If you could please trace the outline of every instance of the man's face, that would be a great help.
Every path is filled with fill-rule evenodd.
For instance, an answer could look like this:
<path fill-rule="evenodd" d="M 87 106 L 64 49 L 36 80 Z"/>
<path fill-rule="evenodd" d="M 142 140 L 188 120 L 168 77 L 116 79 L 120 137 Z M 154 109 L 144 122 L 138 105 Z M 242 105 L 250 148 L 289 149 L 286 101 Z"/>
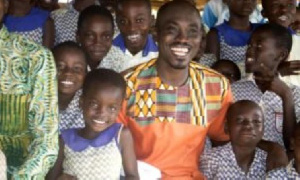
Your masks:
<path fill-rule="evenodd" d="M 263 16 L 267 18 L 268 18 L 269 22 L 279 24 L 287 28 L 288 27 L 293 23 L 295 14 L 296 14 L 296 0 L 264 0 L 264 8 L 262 12 Z"/>
<path fill-rule="evenodd" d="M 141 1 L 128 1 L 118 5 L 117 10 L 117 24 L 123 37 L 124 37 L 126 48 L 133 54 L 135 54 L 143 50 L 147 40 L 147 37 L 149 33 L 151 26 L 151 13 L 148 6 L 147 6 L 145 2 Z"/>
<path fill-rule="evenodd" d="M 170 7 L 163 15 L 158 18 L 163 18 L 158 21 L 157 30 L 159 49 L 159 60 L 163 61 L 168 64 L 171 68 L 178 69 L 183 69 L 187 68 L 190 61 L 194 58 L 197 53 L 199 49 L 200 44 L 202 35 L 201 26 L 199 16 L 196 11 L 191 11 L 191 9 L 183 10 L 178 7 Z"/>

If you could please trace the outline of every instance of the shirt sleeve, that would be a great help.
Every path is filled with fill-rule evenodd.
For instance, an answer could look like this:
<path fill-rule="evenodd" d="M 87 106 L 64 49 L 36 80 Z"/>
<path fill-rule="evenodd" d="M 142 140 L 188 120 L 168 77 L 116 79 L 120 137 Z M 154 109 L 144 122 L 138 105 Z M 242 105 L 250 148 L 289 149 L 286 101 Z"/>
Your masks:
<path fill-rule="evenodd" d="M 293 94 L 294 104 L 295 108 L 293 109 L 295 109 L 296 121 L 298 124 L 300 121 L 300 88 L 299 88 L 295 86 L 294 91 L 293 89 Z"/>
<path fill-rule="evenodd" d="M 224 130 L 227 110 L 232 102 L 232 95 L 230 87 L 230 85 L 228 85 L 228 87 L 224 92 L 224 97 L 221 106 L 221 108 L 218 114 L 215 119 L 214 119 L 210 125 L 208 132 L 208 136 L 213 140 L 218 141 L 227 141 L 229 140 L 229 136 L 225 133 L 225 128 Z"/>
<path fill-rule="evenodd" d="M 43 179 L 48 171 L 53 165 L 56 160 L 58 152 L 58 107 L 57 92 L 56 69 L 53 57 L 49 50 L 41 49 L 33 54 L 31 57 L 33 61 L 31 68 L 29 72 L 29 76 L 32 80 L 34 86 L 31 92 L 31 100 L 29 105 L 28 120 L 29 125 L 28 127 L 33 139 L 28 149 L 29 154 L 22 165 L 14 172 L 13 177 L 15 179 Z"/>

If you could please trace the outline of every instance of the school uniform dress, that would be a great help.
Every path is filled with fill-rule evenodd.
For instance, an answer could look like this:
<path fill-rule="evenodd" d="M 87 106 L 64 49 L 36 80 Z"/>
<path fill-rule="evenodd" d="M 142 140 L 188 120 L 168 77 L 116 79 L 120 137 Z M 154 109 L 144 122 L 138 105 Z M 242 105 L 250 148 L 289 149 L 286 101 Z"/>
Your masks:
<path fill-rule="evenodd" d="M 228 21 L 226 21 L 220 25 L 215 27 L 218 33 L 218 37 L 220 45 L 220 59 L 225 59 L 230 60 L 236 63 L 239 67 L 243 76 L 245 75 L 245 68 L 246 52 L 251 34 L 255 28 L 259 26 L 259 24 L 252 24 L 251 22 L 251 30 L 249 31 L 243 31 L 237 30 L 233 28 L 229 25 Z"/>
<path fill-rule="evenodd" d="M 267 153 L 264 151 L 258 148 L 255 149 L 255 154 L 248 173 L 245 173 L 239 166 L 236 160 L 236 158 L 232 148 L 232 144 L 230 143 L 223 146 L 214 148 L 210 151 L 203 155 L 200 162 L 200 168 L 204 175 L 208 179 L 237 179 L 241 180 L 252 179 L 264 179 L 266 172 L 266 163 Z"/>
<path fill-rule="evenodd" d="M 89 180 L 104 179 L 115 180 L 120 178 L 120 176 L 122 165 L 122 159 L 119 142 L 120 138 L 120 134 L 123 126 L 118 123 L 116 123 L 111 126 L 99 134 L 99 136 L 92 140 L 86 139 L 78 135 L 78 129 L 70 129 L 62 132 L 61 136 L 65 144 L 64 151 L 63 172 L 70 175 L 74 176 L 80 180 Z"/>
<path fill-rule="evenodd" d="M 60 119 L 59 128 L 60 131 L 67 129 L 78 128 L 83 128 L 85 125 L 81 109 L 79 106 L 79 102 L 81 94 L 82 94 L 82 90 L 78 90 L 75 94 L 73 98 L 66 109 L 62 111 L 59 111 L 59 115 Z"/>
<path fill-rule="evenodd" d="M 3 22 L 4 24 L 7 28 L 9 32 L 13 32 L 21 35 L 29 39 L 30 39 L 39 44 L 43 44 L 43 38 L 44 30 L 46 22 L 50 15 L 50 12 L 37 8 L 33 8 L 32 7 L 28 15 L 20 17 L 18 17 L 10 15 L 6 15 L 4 18 Z"/>
<path fill-rule="evenodd" d="M 39 45 L 19 35 L 8 32 L 4 25 L 0 30 L 0 148 L 5 155 L 7 160 L 8 174 L 13 176 L 14 179 L 44 179 L 44 177 L 54 163 L 58 152 L 58 111 L 56 66 L 51 52 Z"/>
<path fill-rule="evenodd" d="M 213 54 L 203 54 L 199 60 L 198 63 L 199 63 L 204 66 L 209 67 L 211 67 L 217 60 L 215 55 Z"/>
<path fill-rule="evenodd" d="M 107 55 L 102 61 L 100 64 L 99 68 L 105 68 L 112 69 L 118 72 L 121 72 L 128 69 L 158 57 L 158 48 L 155 42 L 152 37 L 152 35 L 148 35 L 146 43 L 144 49 L 136 54 L 137 55 L 132 55 L 128 50 L 125 45 L 124 39 L 122 35 L 120 34 L 113 40 L 113 44 L 111 49 Z"/>
<path fill-rule="evenodd" d="M 79 15 L 80 13 L 75 9 L 74 8 L 72 3 L 70 4 L 68 4 L 66 8 L 56 10 L 51 13 L 51 16 L 54 21 L 55 29 L 55 45 L 59 44 L 66 41 L 72 41 L 76 42 L 77 20 L 78 22 Z"/>
<path fill-rule="evenodd" d="M 129 127 L 133 135 L 137 159 L 152 165 L 157 168 L 162 172 L 162 179 L 167 178 L 181 178 L 186 180 L 193 179 L 197 179 L 202 177 L 198 169 L 198 161 L 204 147 L 205 140 L 208 135 L 211 139 L 221 141 L 228 140 L 228 136 L 224 132 L 224 117 L 227 109 L 231 101 L 231 94 L 228 81 L 222 76 L 214 71 L 194 62 L 189 63 L 189 77 L 186 83 L 178 88 L 164 83 L 157 73 L 156 60 L 155 59 L 140 65 L 133 69 L 124 76 L 127 82 L 127 109 L 128 115 L 132 118 L 122 119 L 122 122 Z"/>
<path fill-rule="evenodd" d="M 267 173 L 267 177 L 266 179 L 270 180 L 274 179 L 289 180 L 299 180 L 300 178 L 300 173 L 299 175 L 295 168 L 295 161 L 294 159 L 290 161 L 290 163 L 286 167 L 273 170 Z"/>
<path fill-rule="evenodd" d="M 283 112 L 282 99 L 277 95 L 273 92 L 267 91 L 264 93 L 259 89 L 252 77 L 248 78 L 244 79 L 237 82 L 233 83 L 231 87 L 234 98 L 235 101 L 244 100 L 250 100 L 255 102 L 263 108 L 265 120 L 264 123 L 264 134 L 263 139 L 278 143 L 284 147 L 282 131 L 283 117 Z M 294 86 L 295 85 L 290 85 L 293 95 L 295 107 L 296 119 L 298 123 L 300 120 L 300 87 Z"/>

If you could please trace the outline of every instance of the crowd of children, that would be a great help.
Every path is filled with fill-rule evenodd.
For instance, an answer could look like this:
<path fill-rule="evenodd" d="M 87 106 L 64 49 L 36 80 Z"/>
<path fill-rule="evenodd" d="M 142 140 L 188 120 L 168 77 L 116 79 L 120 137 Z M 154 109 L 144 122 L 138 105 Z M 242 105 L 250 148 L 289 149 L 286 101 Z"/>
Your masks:
<path fill-rule="evenodd" d="M 150 0 L 75 0 L 64 8 L 58 8 L 57 1 L 8 0 L 0 0 L 0 19 L 4 15 L 0 35 L 0 46 L 6 47 L 3 29 L 17 34 L 51 50 L 56 65 L 58 109 L 59 123 L 55 130 L 45 130 L 45 133 L 59 133 L 58 144 L 53 140 L 50 147 L 58 146 L 57 159 L 49 161 L 43 170 L 48 169 L 39 176 L 50 180 L 87 179 L 138 179 L 147 175 L 149 179 L 287 179 L 296 179 L 300 177 L 300 15 L 296 0 L 262 0 L 262 10 L 259 14 L 256 0 L 223 0 L 222 9 L 227 9 L 228 18 L 218 17 L 208 18 L 213 14 L 211 7 L 218 2 L 213 0 L 206 6 L 203 19 L 210 30 L 206 31 L 194 1 L 180 0 L 165 3 L 159 10 L 154 28 Z M 15 117 L 11 115 L 7 118 L 3 115 L 9 108 L 3 94 L 8 80 L 4 72 L 14 77 L 14 73 L 34 73 L 35 69 L 28 70 L 18 66 L 18 70 L 10 74 L 3 70 L 10 57 L 7 49 L 4 55 L 0 55 L 0 80 L 5 83 L 0 84 L 0 151 L 0 179 L 13 178 L 16 171 L 28 179 L 34 178 L 34 168 L 25 168 L 31 173 L 17 171 L 24 167 L 22 157 L 16 163 L 11 155 L 21 149 L 25 160 L 30 153 L 24 146 L 31 147 L 29 138 L 23 146 L 15 149 L 4 136 L 11 136 L 4 120 Z M 16 50 L 17 57 L 27 62 L 26 55 Z M 22 43 L 29 47 L 26 53 L 31 53 L 30 48 L 38 49 L 28 43 Z M 258 19 L 253 24 L 253 15 L 257 15 Z M 33 132 L 36 127 L 29 127 Z M 53 150 L 52 157 L 57 156 Z M 26 76 L 22 82 L 26 84 Z"/>

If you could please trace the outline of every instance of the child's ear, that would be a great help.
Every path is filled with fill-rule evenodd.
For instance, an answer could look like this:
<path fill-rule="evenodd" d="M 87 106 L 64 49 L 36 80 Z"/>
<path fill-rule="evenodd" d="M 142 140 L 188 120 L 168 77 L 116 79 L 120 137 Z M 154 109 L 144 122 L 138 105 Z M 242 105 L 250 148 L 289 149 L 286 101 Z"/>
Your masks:
<path fill-rule="evenodd" d="M 295 141 L 293 137 L 290 139 L 290 150 L 294 150 L 295 148 Z"/>
<path fill-rule="evenodd" d="M 280 52 L 279 57 L 280 62 L 286 61 L 288 59 L 289 55 L 289 53 L 287 49 L 283 48 L 282 49 Z"/>

